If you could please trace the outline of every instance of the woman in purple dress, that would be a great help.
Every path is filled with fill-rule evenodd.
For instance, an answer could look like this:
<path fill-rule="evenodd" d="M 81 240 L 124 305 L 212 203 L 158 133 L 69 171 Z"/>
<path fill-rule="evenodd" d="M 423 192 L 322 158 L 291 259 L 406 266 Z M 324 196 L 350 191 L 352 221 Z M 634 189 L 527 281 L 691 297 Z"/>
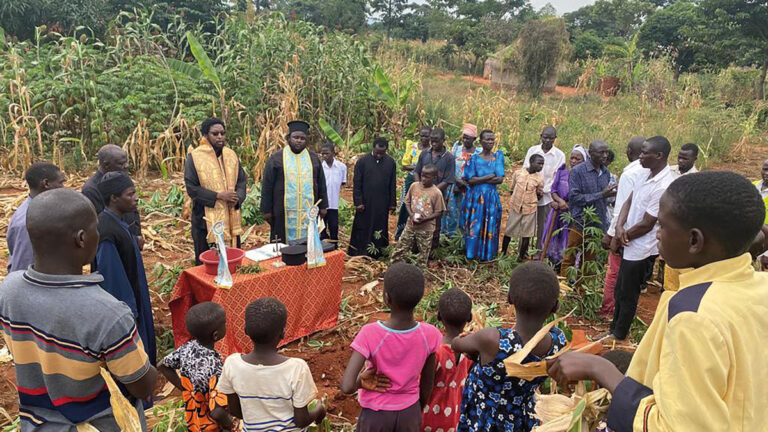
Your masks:
<path fill-rule="evenodd" d="M 545 223 L 540 248 L 546 256 L 553 264 L 558 265 L 562 261 L 564 252 L 566 248 L 568 240 L 568 226 L 567 222 L 563 221 L 561 216 L 569 210 L 568 204 L 569 192 L 569 178 L 570 170 L 588 159 L 588 154 L 585 148 L 577 144 L 573 149 L 570 155 L 570 169 L 564 164 L 556 171 L 552 185 L 551 191 L 552 199 L 550 211 Z"/>

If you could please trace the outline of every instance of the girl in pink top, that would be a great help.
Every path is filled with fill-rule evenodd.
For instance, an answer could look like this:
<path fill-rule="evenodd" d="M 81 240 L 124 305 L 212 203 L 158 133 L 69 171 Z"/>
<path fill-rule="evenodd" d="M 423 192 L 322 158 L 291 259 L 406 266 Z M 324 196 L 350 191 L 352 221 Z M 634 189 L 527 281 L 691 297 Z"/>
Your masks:
<path fill-rule="evenodd" d="M 353 352 L 346 369 L 341 384 L 341 390 L 349 395 L 357 391 L 362 409 L 357 425 L 357 432 L 420 432 L 422 423 L 422 409 L 429 399 L 433 384 L 435 368 L 435 353 L 442 341 L 442 334 L 437 328 L 427 323 L 417 322 L 413 319 L 413 311 L 424 294 L 424 278 L 421 270 L 414 266 L 400 262 L 390 266 L 384 277 L 384 300 L 391 310 L 390 318 L 383 322 L 379 321 L 363 326 L 351 345 Z"/>

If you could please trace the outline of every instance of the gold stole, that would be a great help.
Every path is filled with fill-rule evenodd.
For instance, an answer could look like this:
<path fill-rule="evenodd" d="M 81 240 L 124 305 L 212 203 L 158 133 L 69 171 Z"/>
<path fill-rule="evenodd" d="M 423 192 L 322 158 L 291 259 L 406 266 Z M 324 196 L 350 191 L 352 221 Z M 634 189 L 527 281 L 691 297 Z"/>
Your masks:
<path fill-rule="evenodd" d="M 235 191 L 238 175 L 239 162 L 236 153 L 226 146 L 222 148 L 221 158 L 217 157 L 212 146 L 206 139 L 202 138 L 199 145 L 190 153 L 201 185 L 204 188 L 218 193 L 226 190 Z M 205 217 L 207 229 L 207 239 L 208 243 L 214 243 L 215 239 L 211 228 L 213 224 L 219 221 L 223 221 L 225 225 L 224 238 L 232 244 L 235 237 L 242 234 L 241 215 L 239 210 L 235 210 L 233 205 L 217 199 L 214 207 L 205 206 Z"/>

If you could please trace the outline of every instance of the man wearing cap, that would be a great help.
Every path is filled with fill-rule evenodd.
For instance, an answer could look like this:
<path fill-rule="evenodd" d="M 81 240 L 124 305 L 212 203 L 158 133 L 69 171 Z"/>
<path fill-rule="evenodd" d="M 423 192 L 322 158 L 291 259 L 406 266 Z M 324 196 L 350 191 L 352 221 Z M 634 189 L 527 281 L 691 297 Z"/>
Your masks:
<path fill-rule="evenodd" d="M 270 240 L 286 243 L 307 237 L 307 227 L 309 220 L 309 210 L 315 203 L 319 203 L 320 217 L 326 217 L 328 202 L 325 177 L 320 158 L 313 152 L 307 149 L 309 127 L 308 123 L 301 121 L 288 122 L 289 132 L 286 136 L 287 146 L 275 153 L 267 160 L 262 177 L 261 200 L 260 209 L 271 227 Z"/>
<path fill-rule="evenodd" d="M 184 178 L 186 190 L 193 203 L 192 208 L 191 230 L 194 246 L 196 264 L 201 265 L 200 255 L 217 242 L 210 228 L 217 222 L 224 222 L 224 239 L 226 243 L 239 247 L 242 228 L 240 208 L 246 197 L 246 187 L 247 177 L 235 152 L 226 146 L 226 131 L 224 122 L 216 118 L 208 118 L 201 123 L 202 137 L 198 146 L 190 152 L 186 161 Z"/>
<path fill-rule="evenodd" d="M 474 154 L 478 153 L 482 150 L 474 145 L 477 138 L 477 126 L 468 123 L 463 125 L 461 139 L 455 142 L 451 151 L 455 158 L 455 183 L 448 186 L 446 202 L 447 209 L 442 218 L 441 232 L 451 236 L 458 229 L 464 229 L 459 225 L 460 219 L 460 211 L 468 187 L 467 183 L 463 180 L 463 175 L 465 167 Z"/>
<path fill-rule="evenodd" d="M 102 196 L 105 207 L 98 217 L 99 243 L 95 260 L 95 268 L 104 278 L 101 287 L 130 308 L 136 321 L 136 327 L 151 364 L 156 365 L 156 347 L 154 325 L 147 281 L 143 261 L 137 242 L 123 216 L 137 210 L 138 198 L 134 184 L 127 174 L 118 171 L 106 173 L 99 182 L 98 189 Z"/>

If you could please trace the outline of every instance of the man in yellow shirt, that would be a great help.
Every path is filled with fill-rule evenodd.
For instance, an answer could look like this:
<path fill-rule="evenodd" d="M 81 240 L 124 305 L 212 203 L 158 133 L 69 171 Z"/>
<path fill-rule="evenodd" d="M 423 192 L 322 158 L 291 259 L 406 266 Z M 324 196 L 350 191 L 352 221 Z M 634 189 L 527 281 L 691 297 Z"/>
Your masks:
<path fill-rule="evenodd" d="M 661 198 L 659 214 L 659 249 L 670 267 L 690 269 L 680 274 L 680 291 L 662 299 L 654 320 L 637 349 L 626 377 L 604 358 L 584 354 L 568 353 L 548 363 L 548 373 L 560 383 L 581 380 L 594 380 L 614 394 L 607 418 L 608 426 L 616 432 L 637 431 L 768 431 L 768 392 L 764 387 L 768 379 L 768 369 L 762 366 L 768 355 L 768 346 L 763 341 L 768 322 L 768 274 L 754 271 L 748 249 L 763 225 L 765 210 L 759 193 L 745 178 L 730 172 L 704 172 L 681 177 L 672 183 Z"/>

